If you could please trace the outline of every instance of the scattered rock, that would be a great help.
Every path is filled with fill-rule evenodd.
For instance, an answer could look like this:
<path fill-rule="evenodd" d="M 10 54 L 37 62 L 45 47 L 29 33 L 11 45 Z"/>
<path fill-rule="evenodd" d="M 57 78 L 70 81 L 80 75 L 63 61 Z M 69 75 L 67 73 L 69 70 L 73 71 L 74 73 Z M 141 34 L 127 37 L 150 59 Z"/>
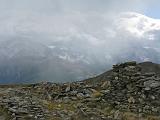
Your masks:
<path fill-rule="evenodd" d="M 154 120 L 160 120 L 159 115 L 160 117 L 160 79 L 156 73 L 152 72 L 142 72 L 142 68 L 134 61 L 120 64 L 114 65 L 108 76 L 100 76 L 101 80 L 100 78 L 97 82 L 92 79 L 94 82 L 87 83 L 87 81 L 81 81 L 69 83 L 56 83 L 44 82 L 36 84 L 28 85 L 16 86 L 7 86 L 0 88 L 0 107 L 4 113 L 6 113 L 11 120 L 67 120 L 121 120 L 136 120 L 140 119 L 145 120 L 149 120 L 147 115 L 150 115 L 150 118 L 157 118 Z M 5 120 L 6 115 L 0 114 L 0 120 Z"/>

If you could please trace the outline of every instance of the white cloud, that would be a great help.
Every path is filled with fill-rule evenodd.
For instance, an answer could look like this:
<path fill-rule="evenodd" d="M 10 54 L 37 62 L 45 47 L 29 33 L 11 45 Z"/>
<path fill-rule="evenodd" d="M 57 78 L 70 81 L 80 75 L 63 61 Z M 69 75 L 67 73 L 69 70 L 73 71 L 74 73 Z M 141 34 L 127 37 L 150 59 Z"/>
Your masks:
<path fill-rule="evenodd" d="M 124 30 L 125 30 L 140 38 L 141 38 L 145 37 L 146 33 L 147 35 L 149 36 L 146 36 L 151 40 L 155 39 L 154 38 L 154 35 L 153 34 L 149 34 L 149 35 L 147 34 L 152 31 L 160 30 L 160 20 L 153 19 L 141 14 L 136 13 L 132 12 L 129 12 L 121 14 L 120 19 L 117 20 L 120 22 L 119 27 L 120 31 L 121 29 Z"/>

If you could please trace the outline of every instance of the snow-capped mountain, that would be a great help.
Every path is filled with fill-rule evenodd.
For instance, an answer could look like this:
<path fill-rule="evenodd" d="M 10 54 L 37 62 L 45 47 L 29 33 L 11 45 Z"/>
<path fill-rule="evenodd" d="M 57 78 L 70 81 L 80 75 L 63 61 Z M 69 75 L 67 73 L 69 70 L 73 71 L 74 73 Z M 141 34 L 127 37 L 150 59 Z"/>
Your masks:
<path fill-rule="evenodd" d="M 22 20 L 14 18 L 7 26 L 4 20 L 2 25 L 1 22 L 0 35 L 0 83 L 25 82 L 34 82 L 43 80 L 60 82 L 65 81 L 73 81 L 82 79 L 90 77 L 100 73 L 110 68 L 112 64 L 123 61 L 136 60 L 140 62 L 145 61 L 151 61 L 155 62 L 160 63 L 160 46 L 159 42 L 160 38 L 160 20 L 154 19 L 138 13 L 130 12 L 122 13 L 112 18 L 109 18 L 104 15 L 83 17 L 80 19 L 74 19 L 78 16 L 73 16 L 69 19 L 64 17 L 60 22 L 58 18 L 47 20 L 38 18 L 39 22 L 37 24 L 34 20 Z M 55 20 L 54 25 L 52 22 Z M 57 30 L 56 27 L 60 27 Z"/>

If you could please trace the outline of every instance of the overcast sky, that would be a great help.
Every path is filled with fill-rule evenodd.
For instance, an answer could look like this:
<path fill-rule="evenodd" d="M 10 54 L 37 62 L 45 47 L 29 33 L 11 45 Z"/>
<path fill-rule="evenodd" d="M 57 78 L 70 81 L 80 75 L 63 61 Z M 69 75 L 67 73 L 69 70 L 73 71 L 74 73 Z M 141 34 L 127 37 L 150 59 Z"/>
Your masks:
<path fill-rule="evenodd" d="M 132 11 L 144 13 L 154 17 L 160 17 L 160 15 L 158 15 L 158 12 L 160 9 L 159 1 L 157 0 L 0 0 L 0 5 L 1 15 L 4 14 L 29 14 L 33 13 L 38 14 L 52 15 L 62 13 L 68 13 L 79 12 L 83 13 L 90 12 L 94 12 L 105 13 L 110 11 L 114 12 L 125 11 Z"/>
<path fill-rule="evenodd" d="M 155 18 L 159 18 L 160 5 L 158 0 L 0 0 L 0 35 L 13 36 L 20 36 L 31 37 L 37 34 L 43 38 L 47 40 L 48 38 L 56 40 L 63 40 L 72 39 L 71 37 L 75 36 L 78 40 L 80 39 L 84 39 L 84 37 L 93 44 L 97 44 L 101 41 L 111 42 L 111 37 L 115 36 L 114 40 L 120 39 L 116 37 L 116 33 L 117 25 L 119 28 L 119 21 L 115 21 L 121 18 L 116 18 L 120 13 L 129 12 L 134 12 L 146 15 L 146 16 Z M 123 28 L 119 31 L 122 35 Z M 115 27 L 115 22 L 117 23 Z"/>
<path fill-rule="evenodd" d="M 37 34 L 39 38 L 44 38 L 44 40 L 50 39 L 57 40 L 72 40 L 83 41 L 84 39 L 88 41 L 93 45 L 105 44 L 109 45 L 122 42 L 122 40 L 130 41 L 130 35 L 125 33 L 123 29 L 132 29 L 131 32 L 137 35 L 142 35 L 143 31 L 147 31 L 145 24 L 139 25 L 139 23 L 146 22 L 143 20 L 138 23 L 133 19 L 134 21 L 130 23 L 126 22 L 120 22 L 121 18 L 117 17 L 120 13 L 129 12 L 133 12 L 148 16 L 148 17 L 159 18 L 160 5 L 158 0 L 0 0 L 0 36 L 21 36 L 31 38 Z M 139 26 L 137 33 L 137 28 L 132 28 L 132 26 Z M 145 26 L 142 32 L 142 26 Z M 131 21 L 130 18 L 126 20 Z M 131 25 L 131 24 L 135 22 L 135 24 Z"/>
<path fill-rule="evenodd" d="M 103 31 L 107 29 L 111 32 L 112 30 L 112 35 L 114 35 L 113 31 L 115 29 L 113 25 L 114 24 L 115 16 L 119 16 L 119 13 L 128 12 L 134 12 L 146 15 L 146 16 L 156 18 L 160 18 L 159 12 L 160 8 L 159 0 L 0 0 L 0 35 L 16 35 L 20 36 L 23 35 L 29 37 L 36 33 L 39 34 L 45 38 L 46 37 L 54 38 L 55 36 L 59 36 L 60 39 L 66 39 L 69 37 L 74 35 L 78 37 L 83 34 L 92 35 L 92 39 L 95 34 L 97 40 L 106 39 L 104 38 L 105 34 Z M 61 37 L 65 35 L 65 38 Z M 92 41 L 96 41 L 93 38 Z"/>
<path fill-rule="evenodd" d="M 8 28 L 12 29 L 14 23 L 15 24 L 19 24 L 19 21 L 24 22 L 23 25 L 24 27 L 27 23 L 23 21 L 41 21 L 40 23 L 44 22 L 48 22 L 50 21 L 55 22 L 53 23 L 60 21 L 58 20 L 53 20 L 53 17 L 60 17 L 64 16 L 69 19 L 79 19 L 79 21 L 83 21 L 84 17 L 87 16 L 94 16 L 105 15 L 105 17 L 111 17 L 116 14 L 116 15 L 120 12 L 124 12 L 129 11 L 141 13 L 154 18 L 158 18 L 160 17 L 159 13 L 160 9 L 160 5 L 158 0 L 0 0 L 0 16 L 1 24 L 5 21 L 9 23 L 3 27 L 6 27 L 4 28 L 5 30 L 8 24 Z M 63 24 L 65 24 L 64 22 L 63 20 Z M 29 24 L 31 25 L 31 23 L 28 23 Z M 43 27 L 46 26 L 45 24 Z"/>

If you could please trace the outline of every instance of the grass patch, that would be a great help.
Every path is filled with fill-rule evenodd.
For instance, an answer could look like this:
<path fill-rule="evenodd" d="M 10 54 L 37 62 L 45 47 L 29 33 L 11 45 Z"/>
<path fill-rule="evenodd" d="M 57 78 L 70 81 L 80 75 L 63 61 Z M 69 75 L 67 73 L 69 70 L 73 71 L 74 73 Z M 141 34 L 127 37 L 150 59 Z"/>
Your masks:
<path fill-rule="evenodd" d="M 2 107 L 0 107 L 0 116 L 4 117 L 5 119 L 6 120 L 11 120 L 11 116 L 9 115 L 7 110 Z"/>
<path fill-rule="evenodd" d="M 57 110 L 64 110 L 71 111 L 75 111 L 76 110 L 75 106 L 77 104 L 73 102 L 69 103 L 65 103 L 55 102 L 47 101 L 43 101 L 44 106 L 50 111 Z"/>

